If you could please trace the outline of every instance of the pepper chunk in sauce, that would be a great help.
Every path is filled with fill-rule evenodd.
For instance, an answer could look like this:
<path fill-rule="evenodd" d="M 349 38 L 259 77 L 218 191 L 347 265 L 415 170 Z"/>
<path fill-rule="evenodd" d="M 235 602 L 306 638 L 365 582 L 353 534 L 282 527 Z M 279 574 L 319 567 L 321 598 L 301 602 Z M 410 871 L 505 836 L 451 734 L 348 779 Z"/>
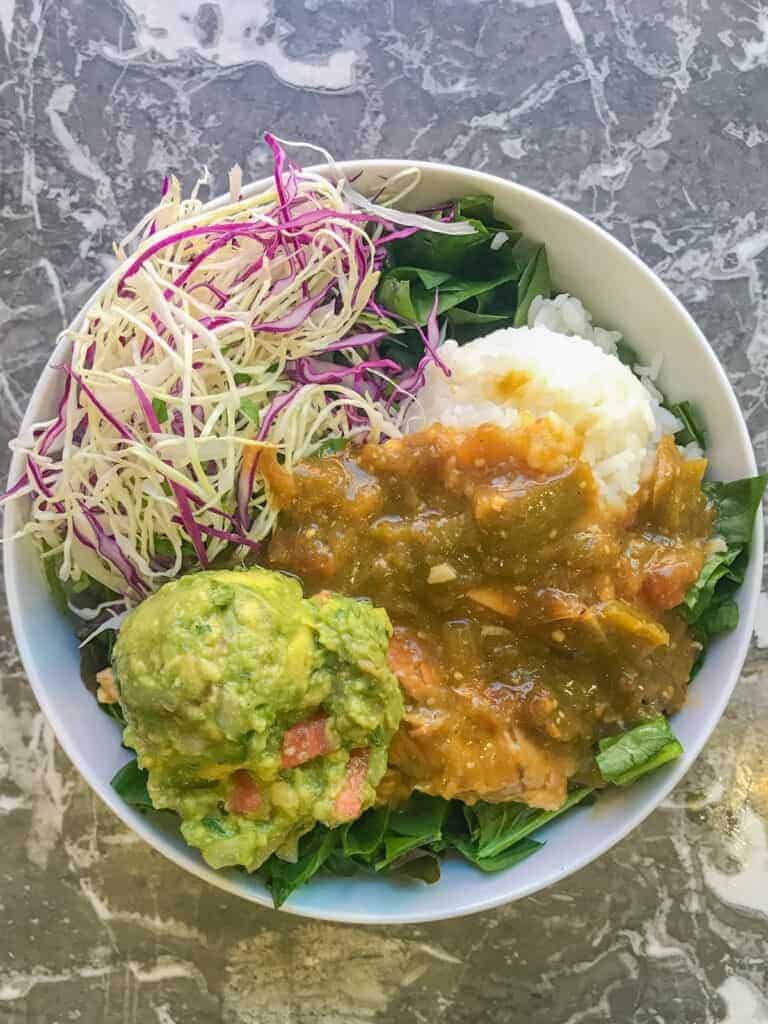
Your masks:
<path fill-rule="evenodd" d="M 697 647 L 675 608 L 702 568 L 714 521 L 700 486 L 707 462 L 682 458 L 671 437 L 660 442 L 654 466 L 637 495 L 620 512 L 605 505 L 591 468 L 579 458 L 579 440 L 571 430 L 546 417 L 510 430 L 487 424 L 466 432 L 436 425 L 404 438 L 298 464 L 290 474 L 265 452 L 261 469 L 282 512 L 269 546 L 269 564 L 300 576 L 308 593 L 326 589 L 366 598 L 387 609 L 395 628 L 389 658 L 406 695 L 406 715 L 390 749 L 390 768 L 380 790 L 381 799 L 396 803 L 414 789 L 461 800 L 519 800 L 544 809 L 561 805 L 570 779 L 596 783 L 593 751 L 596 739 L 682 705 Z"/>

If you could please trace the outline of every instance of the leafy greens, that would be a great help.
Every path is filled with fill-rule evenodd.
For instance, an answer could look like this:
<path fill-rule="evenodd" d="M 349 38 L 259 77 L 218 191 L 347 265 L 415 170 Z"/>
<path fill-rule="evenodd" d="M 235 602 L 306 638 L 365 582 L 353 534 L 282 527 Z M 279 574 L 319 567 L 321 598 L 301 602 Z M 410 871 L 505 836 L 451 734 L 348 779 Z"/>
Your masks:
<path fill-rule="evenodd" d="M 744 580 L 749 559 L 749 552 L 754 523 L 768 479 L 768 473 L 730 482 L 708 481 L 703 484 L 703 489 L 716 508 L 715 530 L 723 542 L 723 549 L 710 554 L 697 580 L 688 591 L 680 610 L 704 649 L 714 636 L 733 629 L 738 622 L 738 607 L 733 597 Z"/>
<path fill-rule="evenodd" d="M 130 805 L 142 809 L 154 809 L 147 787 L 148 776 L 146 770 L 139 768 L 137 760 L 134 758 L 122 767 L 111 780 L 112 788 Z"/>
<path fill-rule="evenodd" d="M 455 203 L 455 217 L 473 224 L 476 233 L 463 235 L 439 235 L 422 231 L 392 242 L 388 248 L 388 259 L 377 290 L 377 302 L 401 321 L 402 326 L 396 338 L 384 343 L 382 353 L 396 357 L 403 365 L 415 365 L 424 352 L 422 339 L 416 328 L 426 324 L 437 295 L 437 312 L 450 323 L 452 336 L 461 343 L 497 327 L 525 325 L 532 300 L 539 295 L 549 297 L 552 289 L 545 247 L 522 237 L 511 224 L 495 216 L 492 196 L 467 196 Z"/>
<path fill-rule="evenodd" d="M 635 781 L 641 776 L 680 756 L 684 750 L 675 736 L 666 717 L 661 715 L 638 725 L 622 734 L 601 739 L 598 744 L 599 750 L 596 756 L 596 763 L 604 780 L 615 785 L 625 785 Z"/>
<path fill-rule="evenodd" d="M 484 872 L 498 872 L 521 862 L 542 848 L 545 841 L 532 835 L 549 822 L 592 797 L 593 789 L 584 785 L 570 792 L 561 807 L 551 812 L 515 802 L 499 804 L 480 802 L 472 806 L 415 791 L 403 805 L 395 809 L 382 806 L 369 809 L 357 820 L 331 830 L 320 823 L 300 839 L 296 861 L 288 863 L 274 854 L 258 869 L 278 908 L 299 887 L 323 869 L 339 876 L 350 876 L 360 872 L 393 874 L 433 883 L 440 878 L 440 857 L 451 849 Z M 623 786 L 678 756 L 683 750 L 663 715 L 619 735 L 601 740 L 596 758 L 604 782 Z M 134 760 L 123 766 L 111 781 L 114 789 L 130 804 L 144 810 L 153 808 L 147 789 L 147 775 Z"/>

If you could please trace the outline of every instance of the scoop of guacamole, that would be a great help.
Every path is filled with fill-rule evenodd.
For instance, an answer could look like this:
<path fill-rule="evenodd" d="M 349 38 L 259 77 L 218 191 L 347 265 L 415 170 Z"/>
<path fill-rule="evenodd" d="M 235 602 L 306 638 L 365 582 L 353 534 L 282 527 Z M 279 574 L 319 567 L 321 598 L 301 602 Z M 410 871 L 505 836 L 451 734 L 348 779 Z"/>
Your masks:
<path fill-rule="evenodd" d="M 124 742 L 136 750 L 140 766 L 148 771 L 148 789 L 155 808 L 178 811 L 186 840 L 214 867 L 239 865 L 253 871 L 274 851 L 290 859 L 300 836 L 320 821 L 330 827 L 355 818 L 370 805 L 387 763 L 388 746 L 404 712 L 399 687 L 385 660 L 392 628 L 385 612 L 365 602 L 326 593 L 306 600 L 296 579 L 256 567 L 245 571 L 204 571 L 167 584 L 137 607 L 123 623 L 114 651 L 113 666 L 126 723 Z"/>

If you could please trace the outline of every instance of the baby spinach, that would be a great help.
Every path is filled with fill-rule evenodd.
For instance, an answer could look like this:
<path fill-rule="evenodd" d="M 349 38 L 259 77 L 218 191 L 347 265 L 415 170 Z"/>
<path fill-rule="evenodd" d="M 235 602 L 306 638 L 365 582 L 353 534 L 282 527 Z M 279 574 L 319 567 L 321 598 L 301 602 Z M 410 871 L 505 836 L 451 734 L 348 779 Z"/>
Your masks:
<path fill-rule="evenodd" d="M 756 476 L 729 482 L 707 481 L 702 485 L 704 491 L 716 508 L 715 532 L 725 542 L 725 549 L 710 554 L 697 580 L 689 590 L 679 610 L 704 648 L 715 635 L 732 630 L 738 623 L 738 607 L 733 597 L 745 578 L 754 523 L 768 479 L 768 473 Z"/>
<path fill-rule="evenodd" d="M 593 790 L 589 787 L 581 787 L 569 794 L 563 804 L 555 810 L 547 811 L 519 803 L 491 803 L 479 802 L 472 806 L 465 806 L 464 813 L 467 821 L 474 858 L 478 860 L 490 860 L 497 857 L 514 846 L 551 820 L 568 810 L 586 798 Z"/>
<path fill-rule="evenodd" d="M 504 870 L 515 865 L 535 853 L 543 847 L 544 843 L 532 838 L 524 838 L 497 855 L 489 856 L 480 856 L 475 846 L 471 840 L 459 839 L 454 843 L 455 848 L 467 860 L 484 872 L 491 873 Z"/>
<path fill-rule="evenodd" d="M 388 249 L 392 262 L 399 266 L 407 265 L 416 266 L 429 270 L 454 274 L 460 274 L 469 266 L 477 266 L 489 252 L 494 231 L 477 218 L 464 218 L 458 213 L 459 217 L 472 225 L 475 232 L 462 235 L 449 235 L 426 231 L 419 231 L 406 238 L 392 242 Z"/>
<path fill-rule="evenodd" d="M 621 734 L 600 740 L 596 762 L 604 781 L 619 785 L 626 785 L 658 767 L 678 757 L 684 749 L 675 736 L 666 717 L 662 715 L 636 726 Z"/>
<path fill-rule="evenodd" d="M 389 823 L 390 809 L 386 806 L 371 809 L 360 818 L 342 828 L 341 833 L 341 844 L 344 855 L 348 857 L 357 856 L 367 860 L 373 857 L 382 844 Z"/>
<path fill-rule="evenodd" d="M 730 547 L 749 545 L 751 542 L 755 518 L 768 480 L 768 474 L 761 474 L 756 476 L 728 482 L 705 482 L 703 486 L 704 491 L 715 504 L 717 511 L 716 529 L 718 533 Z"/>
<path fill-rule="evenodd" d="M 62 556 L 53 550 L 44 547 L 41 560 L 44 575 L 56 607 L 64 614 L 70 614 L 73 608 L 91 608 L 109 601 L 120 602 L 121 596 L 84 572 L 76 579 L 61 580 L 59 573 L 62 562 Z M 93 626 L 90 621 L 87 625 L 87 632 L 91 633 Z"/>
<path fill-rule="evenodd" d="M 436 291 L 438 296 L 437 314 L 440 315 L 503 284 L 516 279 L 517 273 L 513 270 L 479 281 L 442 273 L 436 274 L 413 266 L 393 267 L 383 275 L 378 291 L 378 301 L 388 309 L 410 322 L 423 326 L 427 321 L 433 309 Z"/>
<path fill-rule="evenodd" d="M 387 868 L 405 854 L 417 848 L 439 842 L 443 836 L 442 828 L 445 822 L 449 805 L 446 800 L 416 791 L 405 805 L 391 812 L 383 838 L 382 849 L 374 865 L 377 871 Z"/>
<path fill-rule="evenodd" d="M 388 263 L 382 274 L 377 293 L 378 304 L 410 325 L 424 326 L 438 296 L 437 313 L 449 321 L 452 336 L 462 343 L 484 332 L 489 326 L 520 325 L 526 323 L 530 304 L 537 295 L 550 295 L 552 289 L 544 245 L 523 238 L 511 224 L 495 214 L 493 197 L 485 195 L 465 197 L 454 204 L 456 218 L 471 223 L 475 230 L 472 234 L 453 236 L 423 232 L 392 242 L 388 248 Z M 404 365 L 415 365 L 423 353 L 423 344 L 415 331 L 404 345 L 410 359 L 404 364 L 398 351 L 391 353 Z"/>
<path fill-rule="evenodd" d="M 700 415 L 694 404 L 689 401 L 684 401 L 673 404 L 666 404 L 666 408 L 682 422 L 683 428 L 675 434 L 676 444 L 685 445 L 694 442 L 704 451 L 707 447 L 708 440 L 706 430 Z"/>
<path fill-rule="evenodd" d="M 280 907 L 295 889 L 307 883 L 325 864 L 338 843 L 338 832 L 330 830 L 320 824 L 300 839 L 297 860 L 293 862 L 287 862 L 273 855 L 262 868 L 266 884 L 272 895 L 275 907 Z"/>
<path fill-rule="evenodd" d="M 389 872 L 395 875 L 418 880 L 430 884 L 436 883 L 441 877 L 440 859 L 426 847 L 407 854 L 400 860 L 390 865 Z"/>
<path fill-rule="evenodd" d="M 532 300 L 538 296 L 550 296 L 552 288 L 546 251 L 544 245 L 537 245 L 521 240 L 515 250 L 519 249 L 526 260 L 523 271 L 519 279 L 517 304 L 513 324 L 515 328 L 527 325 L 528 314 Z"/>
<path fill-rule="evenodd" d="M 135 758 L 123 766 L 114 776 L 111 781 L 112 788 L 130 805 L 141 809 L 153 809 L 153 805 L 147 789 L 147 772 L 139 767 Z"/>

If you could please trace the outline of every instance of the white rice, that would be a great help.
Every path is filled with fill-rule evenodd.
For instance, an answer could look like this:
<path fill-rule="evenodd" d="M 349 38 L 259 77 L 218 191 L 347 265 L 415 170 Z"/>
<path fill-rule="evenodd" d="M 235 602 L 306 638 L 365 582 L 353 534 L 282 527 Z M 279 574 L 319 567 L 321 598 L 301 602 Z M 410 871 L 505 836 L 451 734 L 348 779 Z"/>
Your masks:
<path fill-rule="evenodd" d="M 450 373 L 449 378 L 434 364 L 426 370 L 426 382 L 407 414 L 404 430 L 417 430 L 435 421 L 453 427 L 468 427 L 490 422 L 514 428 L 523 413 L 558 417 L 576 430 L 583 440 L 582 458 L 590 464 L 608 503 L 623 503 L 639 486 L 640 478 L 662 431 L 658 405 L 645 385 L 608 349 L 621 336 L 602 330 L 597 341 L 555 331 L 538 323 L 533 327 L 499 330 L 460 347 L 453 341 L 446 341 L 439 352 Z M 578 299 L 559 303 L 557 314 L 569 317 L 568 327 L 596 332 Z M 512 370 L 524 373 L 528 379 L 508 396 L 498 385 Z M 537 315 L 550 315 L 551 309 L 540 302 Z"/>
<path fill-rule="evenodd" d="M 585 308 L 579 299 L 566 293 L 561 293 L 551 300 L 538 296 L 532 301 L 528 315 L 528 327 L 541 326 L 567 336 L 575 336 L 591 341 L 608 354 L 617 356 L 617 344 L 623 339 L 620 332 L 607 330 L 593 325 L 591 313 Z M 655 387 L 664 359 L 659 352 L 648 366 L 636 365 L 632 368 L 650 395 L 652 410 L 656 424 L 653 440 L 654 447 L 663 435 L 677 433 L 684 425 L 662 405 L 665 396 Z M 680 450 L 689 458 L 700 458 L 703 454 L 701 449 L 694 441 Z"/>
<path fill-rule="evenodd" d="M 528 316 L 528 327 L 540 326 L 567 336 L 576 336 L 591 341 L 608 354 L 615 356 L 617 343 L 623 339 L 620 332 L 607 330 L 593 326 L 591 313 L 585 308 L 579 299 L 563 292 L 552 299 L 545 299 L 541 296 L 535 297 L 530 306 Z"/>

